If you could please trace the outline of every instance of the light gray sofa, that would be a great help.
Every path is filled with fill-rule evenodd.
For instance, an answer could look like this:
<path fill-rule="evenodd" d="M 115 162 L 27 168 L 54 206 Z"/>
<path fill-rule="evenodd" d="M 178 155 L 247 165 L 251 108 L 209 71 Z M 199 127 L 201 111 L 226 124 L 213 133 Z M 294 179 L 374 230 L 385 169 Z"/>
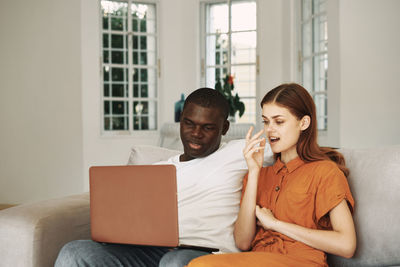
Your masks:
<path fill-rule="evenodd" d="M 354 217 L 357 232 L 358 244 L 355 256 L 351 259 L 345 259 L 340 257 L 329 255 L 328 258 L 330 266 L 400 266 L 400 192 L 400 145 L 391 147 L 361 150 L 349 149 L 341 149 L 351 173 L 349 178 L 349 182 L 356 202 Z M 18 206 L 0 211 L 0 266 L 29 266 L 42 267 L 53 266 L 59 250 L 64 244 L 71 240 L 90 238 L 89 197 L 88 193 Z M 138 146 L 133 148 L 128 164 L 146 164 L 164 159 L 180 152 L 158 147 Z"/>

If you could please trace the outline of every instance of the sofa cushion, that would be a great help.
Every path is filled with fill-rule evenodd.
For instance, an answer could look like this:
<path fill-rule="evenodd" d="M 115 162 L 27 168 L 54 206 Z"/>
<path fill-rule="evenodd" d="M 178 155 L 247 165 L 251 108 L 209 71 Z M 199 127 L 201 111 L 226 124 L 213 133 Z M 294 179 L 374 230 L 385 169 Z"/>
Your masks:
<path fill-rule="evenodd" d="M 143 145 L 136 145 L 131 148 L 131 153 L 127 164 L 130 165 L 138 165 L 151 164 L 157 162 L 166 160 L 171 157 L 181 153 L 180 151 L 155 146 Z"/>
<path fill-rule="evenodd" d="M 400 146 L 393 146 L 388 148 L 360 149 L 340 149 L 345 157 L 347 166 L 350 170 L 350 174 L 348 179 L 355 201 L 354 219 L 357 235 L 357 249 L 353 259 L 347 259 L 332 255 L 328 255 L 328 262 L 330 266 L 387 266 L 400 265 L 400 255 L 399 251 L 400 237 L 400 214 L 399 210 L 400 198 Z"/>

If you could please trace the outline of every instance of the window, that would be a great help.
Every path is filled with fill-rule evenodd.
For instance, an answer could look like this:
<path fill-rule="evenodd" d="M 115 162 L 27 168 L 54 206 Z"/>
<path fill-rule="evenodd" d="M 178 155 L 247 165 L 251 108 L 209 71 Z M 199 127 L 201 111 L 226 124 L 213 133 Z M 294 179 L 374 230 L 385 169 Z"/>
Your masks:
<path fill-rule="evenodd" d="M 301 46 L 300 60 L 302 83 L 304 87 L 310 91 L 316 105 L 317 112 L 318 130 L 327 130 L 327 91 L 328 69 L 328 41 L 327 14 L 326 10 L 327 2 L 326 0 L 302 0 L 301 9 L 301 35 L 302 39 Z"/>
<path fill-rule="evenodd" d="M 130 132 L 138 130 L 157 130 L 157 43 L 156 18 L 156 4 L 140 3 L 129 1 L 101 1 L 102 25 L 102 56 L 103 122 L 102 127 L 105 132 L 111 132 L 115 131 Z"/>
<path fill-rule="evenodd" d="M 215 88 L 216 81 L 221 80 L 226 74 L 230 74 L 234 76 L 234 82 L 235 90 L 245 104 L 245 112 L 240 119 L 237 114 L 236 122 L 255 123 L 256 117 L 256 56 L 257 38 L 256 15 L 256 1 L 241 1 L 229 0 L 210 3 L 202 3 L 203 13 L 202 17 L 203 21 L 202 40 L 203 44 L 202 55 L 202 78 L 205 86 Z"/>

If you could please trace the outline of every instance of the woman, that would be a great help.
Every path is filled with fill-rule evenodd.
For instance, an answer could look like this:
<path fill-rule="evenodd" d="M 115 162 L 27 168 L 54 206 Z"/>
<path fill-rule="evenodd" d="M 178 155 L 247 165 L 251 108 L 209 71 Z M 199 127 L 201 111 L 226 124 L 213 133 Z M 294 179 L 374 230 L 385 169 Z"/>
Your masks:
<path fill-rule="evenodd" d="M 348 173 L 342 155 L 331 149 L 319 147 L 317 143 L 317 125 L 314 102 L 306 89 L 297 84 L 283 84 L 267 93 L 261 103 L 264 129 L 252 136 L 252 127 L 246 137 L 246 145 L 243 151 L 249 170 L 244 180 L 241 206 L 235 226 L 234 235 L 237 247 L 243 251 L 252 250 L 243 253 L 203 256 L 191 262 L 190 266 L 327 266 L 325 252 L 349 258 L 353 256 L 356 245 L 356 236 L 351 212 L 355 204 L 346 179 Z M 271 166 L 262 168 L 263 152 L 266 141 L 261 135 L 265 133 L 277 161 Z"/>

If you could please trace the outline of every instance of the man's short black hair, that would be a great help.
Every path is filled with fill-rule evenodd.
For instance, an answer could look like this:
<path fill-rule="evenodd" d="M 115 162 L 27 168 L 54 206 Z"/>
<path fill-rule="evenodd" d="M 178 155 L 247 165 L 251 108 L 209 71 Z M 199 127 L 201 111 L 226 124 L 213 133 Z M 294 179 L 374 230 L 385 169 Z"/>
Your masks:
<path fill-rule="evenodd" d="M 210 88 L 199 88 L 191 93 L 185 100 L 184 109 L 187 104 L 190 103 L 196 104 L 207 108 L 215 108 L 220 110 L 225 120 L 228 118 L 229 112 L 229 104 L 225 97 L 219 92 L 217 90 Z"/>

